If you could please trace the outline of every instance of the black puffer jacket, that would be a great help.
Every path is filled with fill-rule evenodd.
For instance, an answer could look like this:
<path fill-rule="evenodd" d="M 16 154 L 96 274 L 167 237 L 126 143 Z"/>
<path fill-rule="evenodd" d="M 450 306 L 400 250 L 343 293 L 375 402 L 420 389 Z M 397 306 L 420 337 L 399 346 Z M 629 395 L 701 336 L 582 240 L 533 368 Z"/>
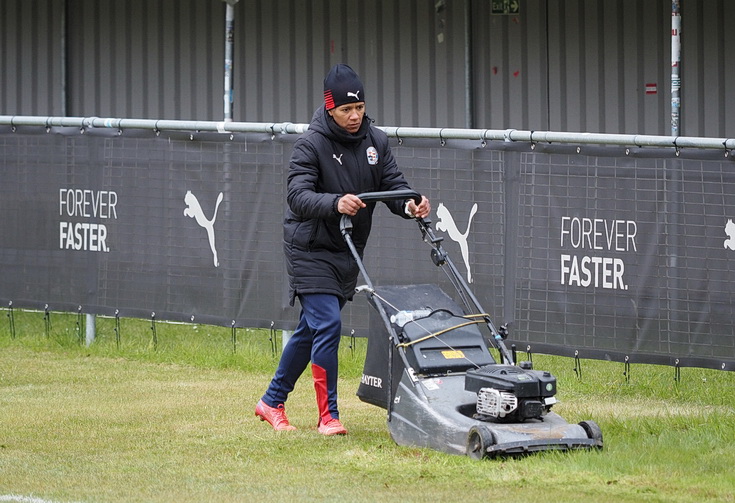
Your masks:
<path fill-rule="evenodd" d="M 298 294 L 325 293 L 337 295 L 345 299 L 352 299 L 359 270 L 339 230 L 340 216 L 337 210 L 337 202 L 345 193 L 358 194 L 366 192 L 396 190 L 409 188 L 392 155 L 385 132 L 370 126 L 370 120 L 366 115 L 359 131 L 353 135 L 337 125 L 322 105 L 315 113 L 308 129 L 295 143 L 288 175 L 287 210 L 284 222 L 284 248 L 289 279 L 291 305 Z M 361 257 L 370 232 L 375 203 L 371 203 L 354 216 L 352 238 Z M 403 201 L 386 202 L 392 212 L 406 218 Z"/>

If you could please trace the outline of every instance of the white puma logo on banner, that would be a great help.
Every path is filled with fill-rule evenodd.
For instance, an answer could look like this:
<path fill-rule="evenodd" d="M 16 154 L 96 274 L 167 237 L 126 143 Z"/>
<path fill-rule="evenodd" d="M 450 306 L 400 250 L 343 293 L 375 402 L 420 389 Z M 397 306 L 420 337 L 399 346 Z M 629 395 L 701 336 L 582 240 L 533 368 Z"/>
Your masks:
<path fill-rule="evenodd" d="M 223 199 L 223 194 L 221 191 L 217 198 L 213 216 L 211 220 L 207 219 L 196 196 L 191 193 L 191 191 L 187 191 L 184 200 L 187 206 L 184 210 L 184 215 L 195 219 L 196 222 L 207 231 L 210 247 L 213 254 L 214 266 L 218 268 L 219 264 L 215 243 L 214 224 L 216 219 L 219 206 Z"/>
<path fill-rule="evenodd" d="M 725 232 L 729 238 L 724 241 L 724 247 L 731 250 L 735 250 L 735 224 L 732 219 L 728 219 L 728 221 L 725 227 Z"/>
<path fill-rule="evenodd" d="M 464 233 L 460 232 L 449 210 L 441 202 L 436 211 L 439 220 L 436 225 L 436 229 L 448 233 L 451 239 L 459 244 L 463 259 L 466 266 L 468 283 L 473 283 L 469 259 L 469 249 L 467 239 L 472 221 L 478 207 L 476 203 L 472 206 L 468 220 L 467 228 Z"/>

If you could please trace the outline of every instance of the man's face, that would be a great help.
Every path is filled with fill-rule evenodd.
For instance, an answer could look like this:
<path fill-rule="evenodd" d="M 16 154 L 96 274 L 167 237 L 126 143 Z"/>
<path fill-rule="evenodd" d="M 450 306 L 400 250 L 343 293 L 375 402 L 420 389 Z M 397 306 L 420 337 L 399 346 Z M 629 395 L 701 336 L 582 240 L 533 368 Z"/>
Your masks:
<path fill-rule="evenodd" d="M 365 102 L 356 102 L 342 105 L 328 111 L 338 125 L 352 134 L 356 133 L 359 129 L 365 113 Z"/>

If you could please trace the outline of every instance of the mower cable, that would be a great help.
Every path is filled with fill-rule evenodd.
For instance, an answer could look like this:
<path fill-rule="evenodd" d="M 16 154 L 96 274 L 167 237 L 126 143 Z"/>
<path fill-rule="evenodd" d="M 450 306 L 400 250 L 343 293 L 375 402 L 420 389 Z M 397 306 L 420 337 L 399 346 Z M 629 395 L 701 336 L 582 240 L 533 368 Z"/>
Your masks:
<path fill-rule="evenodd" d="M 446 328 L 437 332 L 431 333 L 424 337 L 417 339 L 416 340 L 398 344 L 397 347 L 401 347 L 405 348 L 417 343 L 422 342 L 431 338 L 439 336 L 456 329 L 460 328 L 474 324 L 478 324 L 483 323 L 483 320 L 472 320 L 470 321 Z M 441 341 L 445 343 L 451 350 L 451 346 L 446 343 L 447 342 Z"/>

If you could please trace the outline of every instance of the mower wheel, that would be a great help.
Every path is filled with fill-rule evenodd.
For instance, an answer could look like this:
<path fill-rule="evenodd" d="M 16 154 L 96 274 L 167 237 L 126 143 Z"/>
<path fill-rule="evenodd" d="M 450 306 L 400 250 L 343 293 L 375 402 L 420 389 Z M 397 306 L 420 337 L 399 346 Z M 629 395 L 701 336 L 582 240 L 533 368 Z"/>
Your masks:
<path fill-rule="evenodd" d="M 488 456 L 487 448 L 495 443 L 495 437 L 490 429 L 483 425 L 476 425 L 471 428 L 468 434 L 466 451 L 468 456 L 473 459 L 479 460 Z"/>
<path fill-rule="evenodd" d="M 595 421 L 590 420 L 580 422 L 579 424 L 585 431 L 589 439 L 595 440 L 595 444 L 597 448 L 601 449 L 603 446 L 603 436 L 601 428 L 600 428 Z"/>

